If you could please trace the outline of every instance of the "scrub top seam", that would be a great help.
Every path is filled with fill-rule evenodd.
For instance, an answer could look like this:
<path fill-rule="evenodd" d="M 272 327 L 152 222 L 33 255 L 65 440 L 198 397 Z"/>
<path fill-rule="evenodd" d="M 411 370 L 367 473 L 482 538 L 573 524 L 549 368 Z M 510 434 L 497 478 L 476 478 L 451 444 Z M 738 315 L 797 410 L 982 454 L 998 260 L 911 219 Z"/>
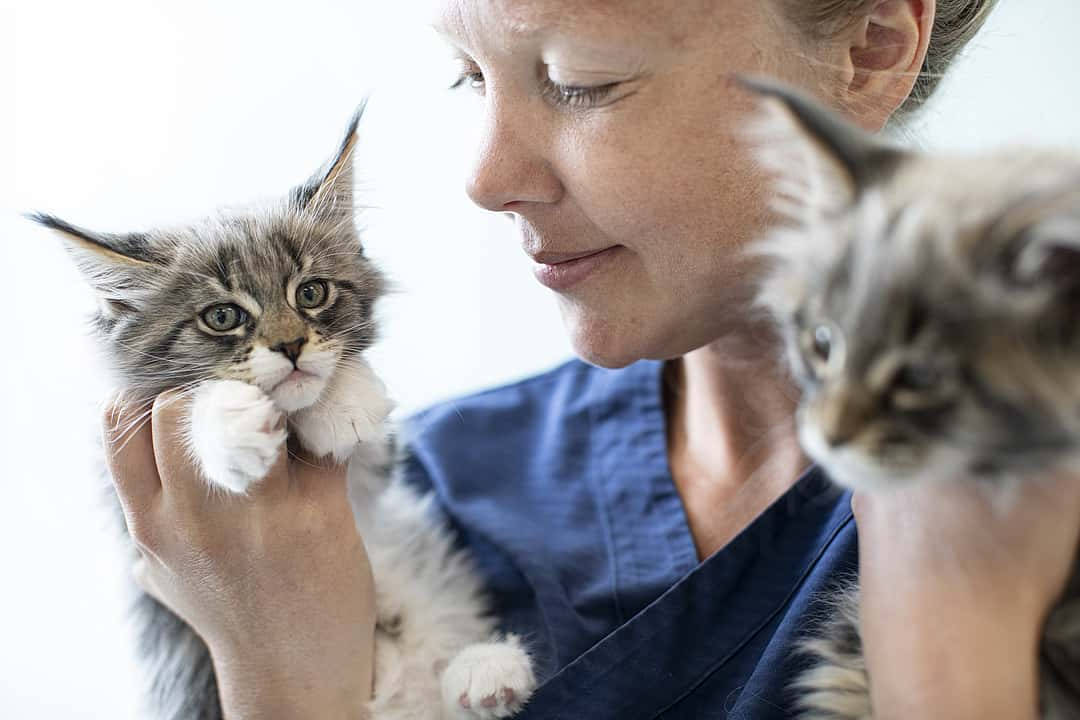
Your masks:
<path fill-rule="evenodd" d="M 841 532 L 853 522 L 853 515 L 849 512 L 829 535 L 812 560 L 806 567 L 782 601 L 749 633 L 723 657 L 702 673 L 701 677 L 674 700 L 650 717 L 656 720 L 690 696 L 710 677 L 734 657 L 748 643 L 768 626 L 784 608 L 788 606 L 796 595 L 798 590 L 805 582 Z"/>

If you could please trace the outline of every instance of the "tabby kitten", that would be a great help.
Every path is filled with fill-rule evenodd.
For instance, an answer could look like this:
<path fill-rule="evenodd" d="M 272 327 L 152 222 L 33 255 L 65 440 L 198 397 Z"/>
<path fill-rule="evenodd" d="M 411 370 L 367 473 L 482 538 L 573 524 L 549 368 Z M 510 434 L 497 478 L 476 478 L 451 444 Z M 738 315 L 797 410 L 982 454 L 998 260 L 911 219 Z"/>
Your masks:
<path fill-rule="evenodd" d="M 761 251 L 770 266 L 759 298 L 779 323 L 802 395 L 798 419 L 802 447 L 837 483 L 867 492 L 910 482 L 1021 482 L 1053 467 L 1077 467 L 1080 456 L 1080 335 L 1076 319 L 1080 304 L 1080 157 L 1065 152 L 1020 149 L 965 156 L 913 153 L 882 143 L 797 93 L 763 82 L 747 83 L 766 97 L 767 116 L 754 132 L 762 163 L 776 175 L 777 207 L 789 222 L 764 241 Z M 807 718 L 823 720 L 871 719 L 869 680 L 861 654 L 857 587 L 853 585 L 832 598 L 835 614 L 805 646 L 816 665 L 796 682 Z M 1054 720 L 1080 719 L 1080 575 L 1076 573 L 1045 628 L 1041 650 L 1041 717 Z"/>
<path fill-rule="evenodd" d="M 363 357 L 377 335 L 373 309 L 384 288 L 383 275 L 365 255 L 354 219 L 352 153 L 357 141 L 358 111 L 333 161 L 279 203 L 255 210 L 224 213 L 179 229 L 127 234 L 95 233 L 42 213 L 32 219 L 60 233 L 77 264 L 101 299 L 94 326 L 129 404 L 145 405 L 165 390 L 179 388 L 192 398 L 187 440 L 210 488 L 241 494 L 266 475 L 288 434 L 314 455 L 349 463 L 350 500 L 373 567 L 377 597 L 375 691 L 369 714 L 374 720 L 506 718 L 519 710 L 536 685 L 529 658 L 515 637 L 497 640 L 478 577 L 445 528 L 430 517 L 431 499 L 420 497 L 395 474 L 387 417 L 392 407 L 383 386 Z M 222 718 L 213 669 L 206 645 L 183 621 L 148 595 L 140 593 L 135 610 L 141 649 L 147 663 L 156 717 L 170 720 L 213 720 Z"/>

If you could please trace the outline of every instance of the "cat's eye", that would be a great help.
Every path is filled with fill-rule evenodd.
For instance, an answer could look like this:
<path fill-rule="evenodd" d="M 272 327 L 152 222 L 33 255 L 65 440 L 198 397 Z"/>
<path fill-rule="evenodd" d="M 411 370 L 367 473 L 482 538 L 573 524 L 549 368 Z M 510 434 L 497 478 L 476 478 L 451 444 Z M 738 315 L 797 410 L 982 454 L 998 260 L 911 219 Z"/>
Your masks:
<path fill-rule="evenodd" d="M 202 312 L 202 319 L 211 330 L 218 332 L 226 332 L 235 329 L 247 321 L 248 315 L 244 310 L 233 304 L 221 304 L 210 307 Z"/>
<path fill-rule="evenodd" d="M 819 325 L 813 330 L 812 339 L 812 347 L 816 355 L 823 361 L 828 361 L 832 350 L 833 339 L 831 329 L 826 325 Z"/>
<path fill-rule="evenodd" d="M 296 305 L 301 308 L 306 309 L 314 309 L 320 307 L 325 303 L 328 296 L 328 288 L 326 282 L 321 281 L 311 281 L 303 284 L 296 290 Z"/>

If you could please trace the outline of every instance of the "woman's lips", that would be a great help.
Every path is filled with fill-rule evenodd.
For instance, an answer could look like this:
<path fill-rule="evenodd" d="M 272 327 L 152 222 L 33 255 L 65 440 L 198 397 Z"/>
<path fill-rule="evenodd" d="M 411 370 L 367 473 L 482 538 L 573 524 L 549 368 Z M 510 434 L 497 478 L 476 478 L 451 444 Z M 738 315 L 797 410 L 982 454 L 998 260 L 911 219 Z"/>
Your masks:
<path fill-rule="evenodd" d="M 602 250 L 582 253 L 541 253 L 531 256 L 535 263 L 534 274 L 540 283 L 555 291 L 565 291 L 580 283 L 606 265 L 617 253 L 621 246 L 616 245 Z"/>

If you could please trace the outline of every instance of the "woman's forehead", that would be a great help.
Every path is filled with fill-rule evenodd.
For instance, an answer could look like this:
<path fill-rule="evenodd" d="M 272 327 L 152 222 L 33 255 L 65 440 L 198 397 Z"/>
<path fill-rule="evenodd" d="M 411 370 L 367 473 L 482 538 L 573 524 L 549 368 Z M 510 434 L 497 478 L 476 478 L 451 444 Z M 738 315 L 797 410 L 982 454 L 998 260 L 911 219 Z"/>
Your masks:
<path fill-rule="evenodd" d="M 524 38 L 534 37 L 552 31 L 575 30 L 586 32 L 602 32 L 606 29 L 614 30 L 639 29 L 656 30 L 659 26 L 677 23 L 690 13 L 702 11 L 712 0 L 437 0 L 434 26 L 442 34 L 463 43 L 479 40 L 478 35 L 489 36 L 493 33 Z"/>

